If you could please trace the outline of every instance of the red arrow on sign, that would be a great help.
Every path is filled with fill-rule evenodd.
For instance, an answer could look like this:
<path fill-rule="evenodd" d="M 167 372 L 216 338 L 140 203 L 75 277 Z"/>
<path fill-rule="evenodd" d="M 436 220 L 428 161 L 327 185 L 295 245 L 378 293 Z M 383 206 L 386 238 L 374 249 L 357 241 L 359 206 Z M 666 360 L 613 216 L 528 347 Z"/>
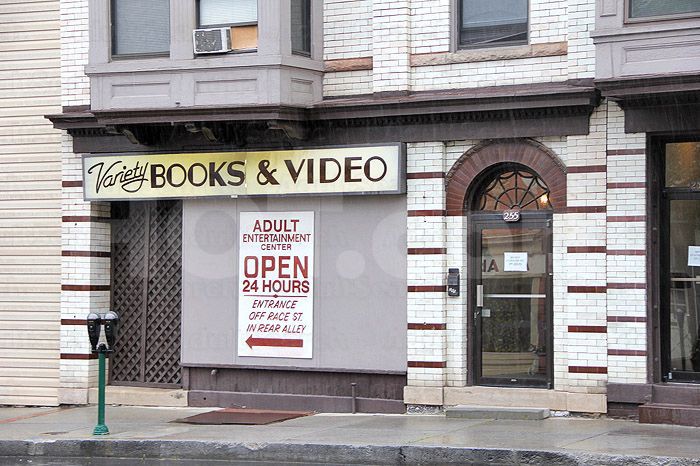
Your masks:
<path fill-rule="evenodd" d="M 255 338 L 251 335 L 246 341 L 246 342 L 251 349 L 255 346 L 280 347 L 303 347 L 303 339 L 291 339 L 269 338 Z"/>

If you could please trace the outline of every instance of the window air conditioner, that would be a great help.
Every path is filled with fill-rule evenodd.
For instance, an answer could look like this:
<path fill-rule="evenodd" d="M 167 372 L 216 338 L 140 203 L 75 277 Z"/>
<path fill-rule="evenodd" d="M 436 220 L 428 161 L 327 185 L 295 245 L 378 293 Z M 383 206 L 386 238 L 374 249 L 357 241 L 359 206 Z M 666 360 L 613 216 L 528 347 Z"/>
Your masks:
<path fill-rule="evenodd" d="M 225 53 L 231 51 L 231 37 L 230 28 L 215 28 L 211 29 L 195 29 L 193 32 L 193 42 L 195 55 L 202 54 Z"/>

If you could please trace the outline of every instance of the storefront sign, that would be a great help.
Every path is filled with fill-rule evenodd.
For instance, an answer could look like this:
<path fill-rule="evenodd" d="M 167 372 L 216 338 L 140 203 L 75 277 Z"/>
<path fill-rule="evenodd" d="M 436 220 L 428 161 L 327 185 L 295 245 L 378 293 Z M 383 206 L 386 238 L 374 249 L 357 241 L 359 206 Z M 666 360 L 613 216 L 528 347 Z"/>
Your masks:
<path fill-rule="evenodd" d="M 238 342 L 238 355 L 285 358 L 312 358 L 313 324 L 314 212 L 241 212 L 240 216 L 239 255 Z"/>
<path fill-rule="evenodd" d="M 348 194 L 381 193 L 405 193 L 405 169 L 400 145 L 385 146 L 246 152 L 86 156 L 83 160 L 83 175 L 84 195 L 87 200 L 106 200 L 268 195 L 341 193 Z"/>

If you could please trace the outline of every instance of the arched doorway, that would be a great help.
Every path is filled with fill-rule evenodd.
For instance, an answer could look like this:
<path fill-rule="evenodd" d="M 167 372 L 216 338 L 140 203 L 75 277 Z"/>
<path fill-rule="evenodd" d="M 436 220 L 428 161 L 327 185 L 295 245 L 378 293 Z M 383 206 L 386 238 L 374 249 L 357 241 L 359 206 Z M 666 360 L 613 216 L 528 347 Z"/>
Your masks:
<path fill-rule="evenodd" d="M 526 139 L 513 140 L 490 140 L 474 146 L 457 160 L 446 177 L 446 204 L 448 216 L 466 216 L 469 229 L 467 244 L 469 295 L 467 300 L 468 370 L 470 384 L 498 386 L 553 388 L 552 229 L 553 213 L 567 213 L 567 178 L 566 167 L 553 151 L 537 141 Z"/>
<path fill-rule="evenodd" d="M 549 188 L 536 172 L 518 163 L 507 162 L 494 165 L 483 171 L 476 179 L 466 201 L 471 233 L 470 255 L 473 259 L 471 274 L 473 281 L 471 330 L 473 383 L 480 385 L 552 388 L 552 345 L 551 340 L 552 318 L 552 208 Z"/>

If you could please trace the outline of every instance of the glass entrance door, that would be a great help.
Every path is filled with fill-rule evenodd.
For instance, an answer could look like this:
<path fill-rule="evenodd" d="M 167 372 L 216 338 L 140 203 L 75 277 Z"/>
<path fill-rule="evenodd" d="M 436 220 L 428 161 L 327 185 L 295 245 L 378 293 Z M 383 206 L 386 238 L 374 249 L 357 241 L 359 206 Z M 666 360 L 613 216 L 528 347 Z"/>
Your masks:
<path fill-rule="evenodd" d="M 666 362 L 668 367 L 666 376 L 668 381 L 691 382 L 700 382 L 700 214 L 700 199 L 672 199 L 668 201 L 669 210 L 669 252 L 668 256 L 670 274 L 667 290 L 669 297 L 664 319 L 666 324 Z"/>
<path fill-rule="evenodd" d="M 475 249 L 477 266 L 474 309 L 474 321 L 475 338 L 474 357 L 475 383 L 485 385 L 551 388 L 552 379 L 551 348 L 551 220 L 549 215 L 537 215 L 528 219 L 524 211 L 523 218 L 517 223 L 505 223 L 500 215 L 474 216 Z"/>
<path fill-rule="evenodd" d="M 663 164 L 664 178 L 660 260 L 661 266 L 661 343 L 663 379 L 669 382 L 691 382 L 700 383 L 700 142 L 670 142 L 663 144 Z"/>

